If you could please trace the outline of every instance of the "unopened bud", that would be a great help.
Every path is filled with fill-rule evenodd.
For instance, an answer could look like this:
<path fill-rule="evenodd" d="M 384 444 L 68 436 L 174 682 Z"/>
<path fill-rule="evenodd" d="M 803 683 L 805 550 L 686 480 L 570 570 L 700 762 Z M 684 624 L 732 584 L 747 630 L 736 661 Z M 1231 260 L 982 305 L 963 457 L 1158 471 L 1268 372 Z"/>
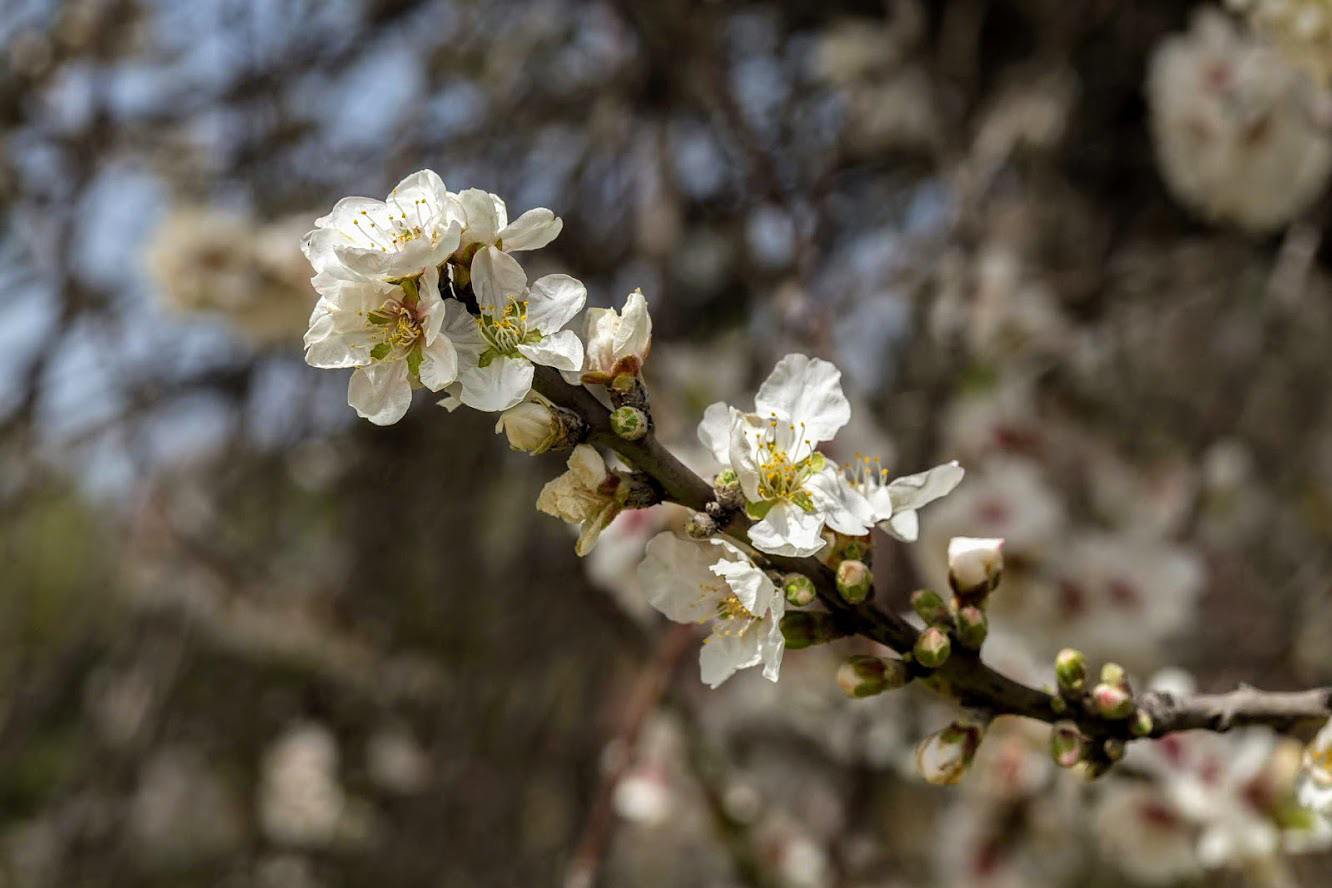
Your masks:
<path fill-rule="evenodd" d="M 716 521 L 705 512 L 695 512 L 690 515 L 685 524 L 684 529 L 685 535 L 692 539 L 701 540 L 714 536 L 719 530 Z"/>
<path fill-rule="evenodd" d="M 1153 721 L 1150 715 L 1144 709 L 1135 709 L 1130 720 L 1130 732 L 1137 737 L 1146 737 L 1151 735 L 1154 727 Z"/>
<path fill-rule="evenodd" d="M 1117 686 L 1100 682 L 1092 689 L 1091 698 L 1095 711 L 1105 718 L 1110 719 L 1120 719 L 1127 718 L 1133 711 L 1134 705 L 1132 696 L 1125 690 Z"/>
<path fill-rule="evenodd" d="M 795 607 L 805 607 L 814 601 L 817 595 L 816 588 L 812 580 L 803 574 L 793 572 L 785 576 L 782 583 L 783 592 L 787 602 Z"/>
<path fill-rule="evenodd" d="M 848 634 L 840 629 L 831 614 L 815 611 L 798 611 L 785 613 L 780 620 L 780 627 L 785 643 L 787 649 L 799 649 L 829 642 Z"/>
<path fill-rule="evenodd" d="M 569 424 L 578 419 L 571 415 L 567 420 L 562 414 L 566 413 L 538 396 L 532 397 L 502 412 L 495 427 L 496 434 L 504 432 L 512 449 L 533 454 L 540 454 L 562 443 L 568 445 L 576 442 L 569 440 Z"/>
<path fill-rule="evenodd" d="M 956 617 L 958 642 L 965 648 L 972 650 L 980 650 L 988 634 L 988 623 L 986 615 L 980 608 L 973 606 L 966 606 L 959 610 Z"/>
<path fill-rule="evenodd" d="M 928 668 L 938 668 L 946 662 L 951 652 L 951 645 L 948 635 L 937 627 L 928 627 L 918 637 L 913 648 L 913 655 L 920 664 Z"/>
<path fill-rule="evenodd" d="M 948 606 L 940 595 L 932 590 L 926 589 L 921 589 L 911 593 L 910 602 L 912 607 L 920 618 L 928 625 L 950 625 L 952 621 L 952 616 Z"/>
<path fill-rule="evenodd" d="M 915 751 L 915 764 L 917 772 L 928 782 L 938 785 L 950 785 L 958 782 L 972 763 L 983 736 L 983 726 L 967 722 L 954 722 L 942 730 L 927 737 L 918 744 Z"/>
<path fill-rule="evenodd" d="M 1083 758 L 1085 743 L 1084 739 L 1076 724 L 1070 721 L 1062 721 L 1052 725 L 1050 741 L 1050 753 L 1053 760 L 1057 765 L 1063 768 L 1072 768 Z"/>
<path fill-rule="evenodd" d="M 860 560 L 847 560 L 838 565 L 836 573 L 836 588 L 843 599 L 852 604 L 858 604 L 866 600 L 872 587 L 872 578 L 869 568 Z"/>
<path fill-rule="evenodd" d="M 900 660 L 858 655 L 849 658 L 840 665 L 836 674 L 836 682 L 843 693 L 852 698 L 863 698 L 901 687 L 909 681 L 909 672 L 905 663 Z"/>
<path fill-rule="evenodd" d="M 1100 679 L 1101 683 L 1113 685 L 1127 690 L 1127 680 L 1125 670 L 1119 664 L 1111 662 L 1107 662 L 1102 667 L 1100 671 Z"/>
<path fill-rule="evenodd" d="M 985 539 L 957 537 L 950 540 L 948 549 L 949 581 L 955 593 L 967 601 L 982 601 L 998 585 L 1002 571 L 1002 539 Z"/>
<path fill-rule="evenodd" d="M 1086 682 L 1086 659 L 1082 653 L 1074 649 L 1064 648 L 1056 656 L 1054 665 L 1057 681 L 1061 692 L 1077 694 L 1084 690 Z"/>
<path fill-rule="evenodd" d="M 629 441 L 636 441 L 642 439 L 648 432 L 648 420 L 643 411 L 633 406 L 621 406 L 612 411 L 610 415 L 610 424 L 612 429 L 619 437 Z"/>
<path fill-rule="evenodd" d="M 1111 762 L 1117 762 L 1123 759 L 1126 752 L 1126 745 L 1124 740 L 1117 738 L 1108 738 L 1103 742 L 1102 750 L 1106 758 Z"/>
<path fill-rule="evenodd" d="M 744 497 L 736 472 L 730 469 L 726 469 L 717 475 L 713 483 L 714 494 L 717 502 L 723 509 L 731 510 L 744 506 Z"/>

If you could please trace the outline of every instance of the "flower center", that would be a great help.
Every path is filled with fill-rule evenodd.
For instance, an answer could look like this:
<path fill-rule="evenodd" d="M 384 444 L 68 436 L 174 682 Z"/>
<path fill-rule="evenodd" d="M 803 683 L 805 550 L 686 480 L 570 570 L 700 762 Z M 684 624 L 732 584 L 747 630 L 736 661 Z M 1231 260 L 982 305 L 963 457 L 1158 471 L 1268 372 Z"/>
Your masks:
<path fill-rule="evenodd" d="M 880 465 L 881 461 L 879 457 L 869 458 L 857 452 L 853 461 L 843 465 L 844 474 L 849 484 L 855 489 L 863 494 L 867 494 L 872 490 L 876 490 L 888 483 L 889 472 Z"/>
<path fill-rule="evenodd" d="M 388 211 L 379 221 L 366 210 L 360 210 L 360 217 L 352 221 L 354 232 L 364 238 L 372 248 L 377 248 L 382 252 L 400 252 L 409 243 L 419 239 L 428 238 L 433 246 L 438 233 L 437 226 L 430 225 L 429 209 L 424 198 L 417 198 L 410 207 L 404 206 L 395 195 L 390 195 L 390 204 L 385 206 Z"/>
<path fill-rule="evenodd" d="M 710 623 L 712 632 L 706 642 L 714 636 L 729 637 L 741 637 L 758 619 L 747 609 L 734 593 L 727 590 L 724 595 L 722 587 L 702 582 L 699 586 L 700 594 L 700 601 L 711 599 L 715 602 L 712 614 L 706 614 L 697 620 L 699 624 Z"/>
<path fill-rule="evenodd" d="M 799 452 L 803 446 L 805 433 L 804 422 L 798 426 L 788 423 L 787 430 L 791 433 L 800 432 L 789 450 L 781 445 L 778 420 L 772 417 L 765 432 L 755 432 L 759 463 L 757 467 L 759 493 L 763 501 L 792 501 L 806 511 L 813 511 L 813 505 L 808 494 L 804 490 L 805 482 L 824 467 L 824 457 L 814 451 L 799 461 L 792 459 L 791 452 Z"/>
<path fill-rule="evenodd" d="M 543 337 L 539 330 L 529 329 L 527 321 L 527 302 L 510 296 L 502 312 L 497 312 L 490 306 L 481 306 L 481 313 L 476 319 L 481 334 L 488 346 L 479 358 L 479 366 L 486 367 L 496 358 L 501 356 L 512 357 L 520 356 L 518 345 L 538 343 Z"/>
<path fill-rule="evenodd" d="M 390 357 L 400 358 L 414 347 L 423 334 L 421 320 L 414 309 L 395 299 L 389 299 L 378 309 L 366 314 L 366 325 L 379 333 L 380 341 L 371 351 L 371 357 L 376 360 L 383 360 Z"/>

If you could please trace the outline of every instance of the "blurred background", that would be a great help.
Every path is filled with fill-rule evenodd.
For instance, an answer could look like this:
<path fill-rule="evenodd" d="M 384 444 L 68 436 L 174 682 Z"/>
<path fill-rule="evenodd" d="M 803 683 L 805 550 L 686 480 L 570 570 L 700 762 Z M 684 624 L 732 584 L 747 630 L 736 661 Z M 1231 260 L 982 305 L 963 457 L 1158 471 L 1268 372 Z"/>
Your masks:
<path fill-rule="evenodd" d="M 1000 720 L 961 787 L 931 788 L 911 774 L 911 746 L 953 715 L 923 692 L 848 702 L 831 679 L 852 644 L 788 653 L 779 685 L 747 672 L 711 693 L 697 679 L 697 636 L 659 620 L 637 590 L 633 570 L 646 539 L 683 518 L 668 506 L 623 516 L 581 563 L 568 528 L 532 507 L 563 457 L 511 454 L 486 414 L 439 411 L 425 395 L 395 427 L 361 423 L 345 402 L 346 373 L 307 368 L 300 343 L 314 298 L 299 237 L 344 194 L 379 196 L 417 168 L 563 217 L 563 235 L 528 261 L 530 275 L 566 271 L 587 282 L 590 304 L 614 305 L 641 286 L 657 327 L 646 376 L 664 438 L 697 460 L 694 424 L 713 399 L 744 404 L 778 356 L 799 349 L 841 366 L 855 414 L 837 455 L 874 454 L 898 474 L 960 458 L 969 472 L 958 492 L 927 510 L 918 546 L 878 541 L 875 567 L 886 607 L 940 578 L 949 535 L 1006 536 L 1008 569 L 994 604 L 991 660 L 1036 684 L 1065 644 L 1124 663 L 1142 684 L 1291 688 L 1332 682 L 1332 298 L 1326 273 L 1332 107 L 1324 88 L 1332 14 L 1319 2 L 1249 0 L 1220 7 L 1118 0 L 787 0 L 0 0 L 0 886 L 849 886 L 1328 885 L 1328 836 L 1291 804 L 1299 745 L 1260 731 L 1141 744 L 1117 774 L 1088 786 L 1048 763 L 1045 732 Z"/>

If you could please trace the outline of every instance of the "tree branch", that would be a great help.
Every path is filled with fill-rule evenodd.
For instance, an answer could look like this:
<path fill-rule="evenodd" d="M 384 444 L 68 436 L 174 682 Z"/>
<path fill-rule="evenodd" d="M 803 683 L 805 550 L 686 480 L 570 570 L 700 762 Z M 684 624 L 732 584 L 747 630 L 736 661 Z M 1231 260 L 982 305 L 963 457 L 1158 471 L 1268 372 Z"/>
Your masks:
<path fill-rule="evenodd" d="M 932 670 L 913 664 L 914 674 L 938 692 L 962 705 L 994 715 L 1014 715 L 1050 723 L 1073 720 L 1085 736 L 1096 741 L 1108 739 L 1133 740 L 1128 719 L 1107 719 L 1076 700 L 1068 702 L 1051 692 L 1027 686 L 988 667 L 977 653 L 956 647 L 943 666 Z M 1150 738 L 1181 730 L 1203 729 L 1219 732 L 1246 725 L 1265 725 L 1286 733 L 1302 721 L 1332 717 L 1332 687 L 1295 692 L 1266 692 L 1243 686 L 1232 693 L 1177 696 L 1153 691 L 1137 696 L 1136 703 L 1151 719 Z M 704 511 L 714 495 L 710 484 L 686 467 L 651 434 L 634 443 L 620 438 L 611 430 L 608 409 L 585 388 L 568 384 L 552 368 L 536 367 L 534 389 L 556 404 L 579 414 L 588 424 L 588 442 L 615 451 L 636 469 L 654 478 L 669 499 L 697 511 Z M 869 603 L 850 605 L 837 593 L 833 571 L 814 557 L 799 557 L 764 555 L 767 564 L 784 572 L 799 572 L 813 580 L 821 602 L 848 630 L 903 654 L 911 651 L 920 632 L 904 618 L 875 608 Z M 747 545 L 745 517 L 736 516 L 722 531 Z"/>

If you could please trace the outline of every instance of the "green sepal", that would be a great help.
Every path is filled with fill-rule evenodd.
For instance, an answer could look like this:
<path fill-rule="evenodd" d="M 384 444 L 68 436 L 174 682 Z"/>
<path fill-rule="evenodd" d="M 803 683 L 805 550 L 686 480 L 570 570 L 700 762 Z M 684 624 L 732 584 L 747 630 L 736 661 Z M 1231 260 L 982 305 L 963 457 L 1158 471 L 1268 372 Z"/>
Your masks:
<path fill-rule="evenodd" d="M 776 503 L 776 501 L 762 501 L 760 502 L 747 502 L 745 506 L 746 515 L 752 520 L 759 521 L 763 520 Z"/>
<path fill-rule="evenodd" d="M 420 342 L 418 341 L 407 355 L 406 360 L 411 376 L 419 378 L 419 370 L 423 356 Z"/>
<path fill-rule="evenodd" d="M 373 347 L 370 352 L 371 359 L 376 360 L 381 360 L 388 356 L 393 347 L 387 342 L 381 342 Z"/>

